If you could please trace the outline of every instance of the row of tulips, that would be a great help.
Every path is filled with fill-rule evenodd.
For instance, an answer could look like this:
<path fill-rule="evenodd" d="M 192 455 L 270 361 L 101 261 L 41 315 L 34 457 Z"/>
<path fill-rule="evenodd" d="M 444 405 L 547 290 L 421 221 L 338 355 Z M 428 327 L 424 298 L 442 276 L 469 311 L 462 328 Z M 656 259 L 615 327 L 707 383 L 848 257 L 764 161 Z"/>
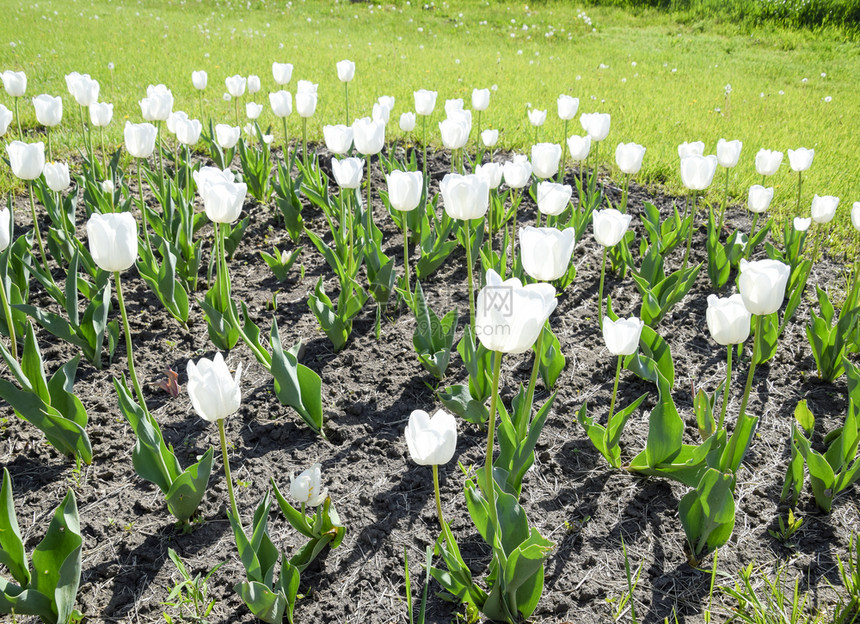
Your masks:
<path fill-rule="evenodd" d="M 533 408 L 538 375 L 550 389 L 564 361 L 549 323 L 558 290 L 573 282 L 572 252 L 590 224 L 604 251 L 601 284 L 608 254 L 620 275 L 630 270 L 643 297 L 641 318 L 617 320 L 609 302 L 605 319 L 601 286 L 597 312 L 608 350 L 618 357 L 616 379 L 605 427 L 594 422 L 583 406 L 577 417 L 591 441 L 612 466 L 621 466 L 619 440 L 624 426 L 645 397 L 615 413 L 615 398 L 622 367 L 656 384 L 659 400 L 650 413 L 646 448 L 626 465 L 633 471 L 677 479 L 691 488 L 679 511 L 695 561 L 727 541 L 733 525 L 735 476 L 754 434 L 757 418 L 745 413 L 755 366 L 771 357 L 789 312 L 779 324 L 773 318 L 794 283 L 788 307 L 796 309 L 819 246 L 803 261 L 805 237 L 787 234 L 785 246 L 771 251 L 786 261 L 737 259 L 741 300 L 710 300 L 707 323 L 717 343 L 728 346 L 728 372 L 733 346 L 746 340 L 753 323 L 756 337 L 743 399 L 731 437 L 726 429 L 726 398 L 717 421 L 706 408 L 696 414 L 703 443 L 683 445 L 683 423 L 671 397 L 675 374 L 668 345 L 653 328 L 690 289 L 700 268 L 688 266 L 699 192 L 711 185 L 718 161 L 726 167 L 738 164 L 739 143 L 732 158 L 704 157 L 696 146 L 681 153 L 681 180 L 694 194 L 682 219 L 677 212 L 662 223 L 645 204 L 638 267 L 626 191 L 618 205 L 597 211 L 607 199 L 598 189 L 596 176 L 577 181 L 579 203 L 573 205 L 573 187 L 549 181 L 565 173 L 560 145 L 537 142 L 531 153 L 500 164 L 477 153 L 470 174 L 465 151 L 472 128 L 471 112 L 453 100 L 440 127 L 443 144 L 458 152 L 439 188 L 445 212 L 440 215 L 416 159 L 385 152 L 385 124 L 394 102 L 377 102 L 377 114 L 327 133 L 344 158 L 331 161 L 339 196 L 331 198 L 327 177 L 304 145 L 301 163 L 285 154 L 274 186 L 286 226 L 311 239 L 339 278 L 341 293 L 335 305 L 318 284 L 308 303 L 337 349 L 347 343 L 350 324 L 368 297 L 358 278 L 362 265 L 370 294 L 383 307 L 395 291 L 417 315 L 436 320 L 437 330 L 425 336 L 426 357 L 443 379 L 456 328 L 450 313 L 439 320 L 427 306 L 418 281 L 413 292 L 409 278 L 409 230 L 416 237 L 420 256 L 415 272 L 420 281 L 449 257 L 457 240 L 465 249 L 470 313 L 459 348 L 470 375 L 469 388 L 440 390 L 440 402 L 463 418 L 488 424 L 486 463 L 466 481 L 465 496 L 471 517 L 494 554 L 485 588 L 475 581 L 440 510 L 437 466 L 449 460 L 456 444 L 456 418 L 415 412 L 406 433 L 408 448 L 418 463 L 433 465 L 441 533 L 437 546 L 444 565 L 431 571 L 446 590 L 496 620 L 512 622 L 533 612 L 542 593 L 543 563 L 553 545 L 531 527 L 519 502 L 524 478 L 554 397 Z M 178 257 L 187 265 L 194 293 L 201 255 L 193 236 L 203 224 L 194 212 L 195 190 L 214 229 L 204 309 L 211 339 L 218 349 L 230 349 L 241 339 L 273 377 L 276 394 L 318 432 L 323 432 L 319 376 L 297 362 L 296 350 L 283 351 L 275 320 L 268 345 L 260 341 L 260 330 L 232 297 L 227 257 L 242 237 L 238 222 L 249 188 L 267 188 L 270 142 L 257 125 L 252 139 L 237 138 L 229 148 L 210 123 L 208 145 L 220 165 L 230 164 L 238 144 L 242 183 L 229 168 L 204 167 L 170 150 L 155 124 L 127 124 L 125 148 L 137 160 L 143 240 L 131 212 L 131 196 L 116 158 L 98 163 L 92 150 L 78 183 L 85 191 L 89 247 L 74 242 L 74 210 L 69 228 L 62 189 L 49 185 L 43 147 L 13 142 L 8 151 L 14 173 L 28 182 L 42 265 L 26 262 L 33 241 L 26 234 L 13 242 L 11 211 L 0 220 L 8 229 L 2 267 L 5 320 L 13 352 L 3 351 L 7 363 L 16 370 L 16 325 L 25 341 L 18 393 L 6 389 L 20 415 L 37 397 L 53 422 L 75 422 L 73 434 L 55 436 L 61 449 L 88 462 L 85 413 L 63 414 L 69 403 L 44 392 L 29 376 L 44 367 L 26 314 L 50 330 L 59 323 L 26 303 L 29 278 L 36 278 L 58 302 L 71 287 L 80 288 L 105 320 L 110 306 L 109 276 L 114 273 L 134 397 L 121 380 L 115 383 L 121 410 L 137 434 L 135 468 L 163 491 L 169 510 L 185 523 L 192 517 L 210 477 L 212 452 L 184 471 L 164 442 L 137 380 L 119 273 L 136 264 L 141 277 L 154 274 L 160 300 L 174 304 L 181 281 L 163 268 Z M 218 424 L 234 534 L 243 563 L 266 557 L 266 567 L 246 565 L 247 579 L 236 588 L 254 614 L 273 622 L 292 615 L 300 571 L 328 544 L 336 547 L 344 533 L 330 500 L 323 498 L 318 467 L 294 480 L 290 490 L 303 506 L 293 510 L 274 485 L 276 499 L 291 525 L 312 541 L 297 556 L 282 559 L 278 580 L 272 573 L 279 555 L 270 542 L 247 538 L 232 489 L 222 421 L 238 408 L 240 365 L 233 378 L 220 355 L 188 366 L 189 390 L 196 412 Z M 403 282 L 395 289 L 396 272 L 381 248 L 382 233 L 373 221 L 370 157 L 376 155 L 387 175 L 387 193 L 380 195 L 404 233 Z M 193 145 L 203 136 L 202 126 L 171 115 L 172 96 L 164 86 L 154 86 L 140 106 L 144 117 L 171 125 L 180 144 Z M 508 409 L 497 392 L 502 358 L 535 350 L 530 380 Z M 582 116 L 586 137 L 567 140 L 572 158 L 581 162 L 609 131 L 609 115 Z M 52 223 L 48 247 L 56 265 L 71 257 L 66 288 L 57 288 L 39 232 L 33 192 L 39 192 Z M 332 246 L 303 225 L 297 190 L 325 215 L 333 238 Z M 628 177 L 637 174 L 645 148 L 629 144 L 616 150 L 617 163 Z M 526 192 L 536 198 L 538 227 L 517 227 L 517 210 Z M 255 512 L 252 536 L 266 535 L 270 501 L 267 493 Z M 686 240 L 682 269 L 665 277 L 663 260 Z M 416 112 L 425 119 L 435 108 L 435 92 L 416 92 Z M 90 335 L 87 317 L 67 320 L 66 335 Z M 162 211 L 142 201 L 144 172 Z M 747 257 L 768 231 L 767 224 L 747 237 Z M 474 257 L 480 256 L 480 288 L 475 302 Z M 721 245 L 724 206 L 714 227 L 716 244 Z M 163 264 L 153 267 L 153 249 L 161 249 Z M 848 471 L 838 483 L 845 487 L 857 473 Z M 165 172 L 163 160 L 174 157 L 174 172 Z M 363 205 L 360 191 L 364 168 L 367 195 Z M 308 520 L 304 504 L 321 508 Z M 72 381 L 77 361 L 62 373 Z M 87 344 L 100 357 L 103 343 Z M 811 453 L 796 436 L 803 458 Z M 84 77 L 69 83 L 83 90 Z M 365 162 L 347 155 L 355 148 Z M 720 491 L 720 505 L 707 498 Z M 857 302 L 852 285 L 849 310 Z"/>

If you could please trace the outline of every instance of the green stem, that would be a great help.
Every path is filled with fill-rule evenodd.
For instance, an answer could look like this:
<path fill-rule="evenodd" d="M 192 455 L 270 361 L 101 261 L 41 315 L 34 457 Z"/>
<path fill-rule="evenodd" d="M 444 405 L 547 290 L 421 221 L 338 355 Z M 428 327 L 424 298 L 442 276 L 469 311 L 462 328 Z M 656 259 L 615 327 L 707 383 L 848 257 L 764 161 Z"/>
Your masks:
<path fill-rule="evenodd" d="M 366 236 L 372 237 L 372 231 L 370 225 L 372 221 L 371 196 L 371 159 L 370 155 L 366 155 L 366 186 L 367 184 L 366 193 L 366 206 L 367 228 Z"/>
<path fill-rule="evenodd" d="M 495 551 L 495 542 L 499 538 L 498 531 L 499 526 L 495 500 L 495 492 L 493 474 L 493 459 L 496 416 L 500 370 L 503 353 L 499 352 L 493 352 L 493 382 L 488 423 L 487 452 L 485 466 L 485 494 L 488 504 L 491 525 L 494 537 L 492 546 Z"/>
<path fill-rule="evenodd" d="M 817 259 L 820 243 L 822 236 L 820 230 L 821 229 L 818 224 L 815 224 L 815 242 L 811 259 L 810 272 Z"/>
<path fill-rule="evenodd" d="M 722 231 L 723 226 L 724 222 L 725 213 L 727 206 L 728 189 L 729 181 L 729 170 L 730 169 L 726 168 L 725 182 L 724 187 L 724 196 L 720 212 L 717 231 L 719 236 Z"/>
<path fill-rule="evenodd" d="M 237 523 L 241 524 L 241 519 L 238 512 L 232 481 L 229 460 L 228 456 L 224 423 L 224 419 L 218 419 L 217 423 L 219 431 L 220 442 L 222 451 L 222 457 L 224 468 L 225 477 L 227 484 L 228 493 L 232 514 Z"/>
<path fill-rule="evenodd" d="M 286 166 L 289 167 L 290 163 L 289 152 L 288 129 L 286 116 L 282 118 L 284 134 L 284 161 Z"/>
<path fill-rule="evenodd" d="M 440 522 L 440 526 L 444 529 L 445 525 L 441 504 L 439 480 L 438 475 L 438 465 L 432 464 L 432 470 L 435 499 L 437 514 Z"/>
<path fill-rule="evenodd" d="M 513 189 L 511 195 L 512 210 L 513 214 L 512 230 L 510 242 L 511 251 L 510 253 L 512 272 L 515 262 L 515 245 L 516 237 L 517 213 L 521 189 Z"/>
<path fill-rule="evenodd" d="M 697 208 L 697 201 L 698 197 L 694 193 L 693 198 L 691 216 L 686 249 L 681 271 L 681 276 L 683 279 L 683 273 L 687 268 L 691 247 L 692 237 L 695 224 L 695 220 Z M 682 279 L 679 279 L 679 284 L 681 283 Z"/>
<path fill-rule="evenodd" d="M 622 367 L 623 356 L 619 355 L 617 358 L 616 374 L 614 380 L 613 390 L 611 398 L 610 409 L 604 434 L 605 442 L 604 446 L 608 449 L 608 444 L 612 418 L 613 418 L 619 380 Z M 620 467 L 616 465 L 615 468 Z"/>
<path fill-rule="evenodd" d="M 36 234 L 37 241 L 42 261 L 44 271 L 50 276 L 46 255 L 43 242 L 41 235 L 37 216 L 36 214 L 33 187 L 33 181 L 28 181 L 29 200 L 34 230 Z"/>
<path fill-rule="evenodd" d="M 235 98 L 234 99 L 234 106 L 236 122 L 236 125 L 241 128 L 240 118 L 239 113 L 239 98 L 237 97 Z"/>
<path fill-rule="evenodd" d="M 518 424 L 518 440 L 522 441 L 525 437 L 527 429 L 527 424 L 530 424 L 530 412 L 535 392 L 536 382 L 541 360 L 542 348 L 544 333 L 549 330 L 542 328 L 537 339 L 535 346 L 535 355 L 529 381 L 525 406 L 529 409 L 529 413 Z"/>
<path fill-rule="evenodd" d="M 20 97 L 15 97 L 14 99 L 15 117 L 18 129 L 19 136 L 19 140 L 23 141 L 23 134 L 22 127 L 20 119 L 19 110 L 19 103 Z"/>
<path fill-rule="evenodd" d="M 745 412 L 751 390 L 756 363 L 759 356 L 760 350 L 761 336 L 763 321 L 762 315 L 756 315 L 756 322 L 754 342 L 753 356 L 751 360 L 742 401 L 739 412 L 739 416 L 738 423 L 745 416 Z"/>
<path fill-rule="evenodd" d="M 465 237 L 465 247 L 467 262 L 467 280 L 469 297 L 470 313 L 470 327 L 474 336 L 475 329 L 475 300 L 473 282 L 473 264 L 471 248 L 470 219 L 464 219 Z"/>
<path fill-rule="evenodd" d="M 303 164 L 306 169 L 308 164 L 307 153 L 307 118 L 303 116 L 302 121 L 302 126 L 303 148 L 303 153 L 302 151 L 303 159 Z"/>
<path fill-rule="evenodd" d="M 101 151 L 102 149 L 102 158 L 104 170 L 104 175 L 105 179 L 110 179 L 112 183 L 112 176 L 108 177 L 109 175 L 107 152 L 105 148 L 104 135 L 104 127 L 99 128 Z M 111 202 L 113 208 L 113 192 L 111 195 L 112 200 Z"/>
<path fill-rule="evenodd" d="M 752 251 L 752 246 L 751 242 L 755 234 L 758 218 L 759 220 L 759 213 L 755 213 L 752 220 L 750 235 L 749 239 L 749 243 L 745 251 L 744 250 L 744 254 L 748 259 L 751 255 Z"/>
<path fill-rule="evenodd" d="M 798 190 L 797 194 L 796 213 L 798 216 L 800 213 L 801 188 L 802 186 L 802 172 L 798 170 Z"/>
<path fill-rule="evenodd" d="M 48 160 L 53 162 L 52 151 L 52 139 L 51 128 L 49 125 L 46 129 L 47 142 Z"/>
<path fill-rule="evenodd" d="M 568 128 L 568 120 L 563 120 L 563 136 L 560 144 L 562 148 L 562 155 L 556 181 L 558 183 L 562 183 L 563 178 L 566 165 L 566 143 Z"/>
<path fill-rule="evenodd" d="M 148 233 L 148 221 L 145 203 L 143 197 L 142 171 L 144 159 L 139 159 L 138 162 L 137 172 L 138 176 L 139 198 L 139 204 L 141 213 L 145 244 L 146 244 L 148 250 L 151 250 L 151 246 Z"/>
<path fill-rule="evenodd" d="M 723 429 L 727 406 L 729 399 L 732 370 L 732 352 L 735 345 L 727 345 L 727 371 L 723 397 L 723 403 L 721 407 L 721 412 L 717 427 L 717 432 Z"/>
<path fill-rule="evenodd" d="M 426 131 L 427 115 L 422 115 L 422 126 L 423 136 L 422 140 L 423 152 L 423 157 L 422 161 L 423 171 L 424 193 L 426 198 L 429 186 L 427 175 L 427 137 Z"/>
<path fill-rule="evenodd" d="M 626 214 L 627 203 L 628 199 L 630 176 L 628 173 L 625 178 L 625 185 L 621 205 L 621 212 Z"/>
<path fill-rule="evenodd" d="M 350 125 L 349 120 L 349 97 L 348 82 L 344 82 L 345 94 L 345 100 L 346 104 L 345 109 L 345 125 L 348 126 Z"/>
<path fill-rule="evenodd" d="M 156 120 L 157 135 L 156 148 L 159 164 L 159 181 L 162 194 L 162 198 L 166 203 L 168 199 L 164 197 L 165 190 L 164 189 L 164 169 L 162 149 L 162 141 L 161 122 Z"/>
<path fill-rule="evenodd" d="M 134 365 L 132 340 L 122 289 L 120 273 L 114 271 L 118 303 L 121 313 L 126 342 L 127 357 L 129 372 L 136 395 L 140 404 L 144 411 L 148 412 L 142 391 L 138 379 Z"/>
<path fill-rule="evenodd" d="M 600 278 L 599 287 L 599 326 L 602 331 L 603 325 L 603 309 L 602 302 L 604 282 L 607 252 L 607 248 L 603 247 L 602 261 Z"/>
<path fill-rule="evenodd" d="M 410 281 L 409 262 L 408 233 L 407 212 L 401 213 L 402 219 L 404 254 L 404 268 L 406 287 L 407 293 L 411 293 Z"/>
<path fill-rule="evenodd" d="M 79 115 L 81 126 L 82 139 L 87 150 L 89 152 L 86 129 L 84 118 L 84 106 L 79 106 Z"/>
<path fill-rule="evenodd" d="M 13 322 L 12 312 L 6 292 L 6 275 L 1 275 L 0 280 L 0 298 L 2 298 L 2 303 L 9 334 L 13 359 L 17 361 L 18 357 L 17 346 L 17 341 L 14 323 Z"/>

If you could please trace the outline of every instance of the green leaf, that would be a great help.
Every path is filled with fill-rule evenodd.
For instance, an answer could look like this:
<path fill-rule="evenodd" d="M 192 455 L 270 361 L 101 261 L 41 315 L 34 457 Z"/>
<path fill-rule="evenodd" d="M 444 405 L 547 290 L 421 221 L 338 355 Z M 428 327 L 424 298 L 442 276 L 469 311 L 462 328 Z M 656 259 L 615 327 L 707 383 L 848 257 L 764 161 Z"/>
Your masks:
<path fill-rule="evenodd" d="M 283 592 L 276 593 L 258 581 L 245 581 L 234 586 L 234 590 L 238 594 L 255 617 L 269 624 L 282 624 L 285 610 L 287 609 L 287 599 Z"/>
<path fill-rule="evenodd" d="M 174 480 L 165 496 L 168 508 L 173 515 L 181 521 L 187 521 L 196 511 L 206 491 L 212 467 L 213 455 L 213 449 L 211 446 L 204 454 L 198 462 L 188 467 Z"/>
<path fill-rule="evenodd" d="M 272 373 L 274 377 L 274 386 L 276 394 L 281 403 L 292 407 L 315 432 L 322 434 L 323 416 L 321 390 L 321 379 L 315 372 L 298 362 L 294 350 L 284 352 L 281 344 L 276 321 L 273 317 L 270 341 L 272 349 Z"/>
<path fill-rule="evenodd" d="M 806 398 L 798 402 L 798 403 L 794 412 L 794 416 L 799 425 L 800 425 L 807 435 L 811 435 L 814 426 L 815 420 L 813 413 L 808 409 Z"/>
<path fill-rule="evenodd" d="M 702 477 L 696 489 L 684 496 L 679 505 L 679 514 L 689 543 L 694 554 L 698 559 L 726 543 L 732 534 L 735 517 L 735 506 L 733 497 L 734 481 L 733 475 L 720 472 L 710 467 Z"/>
<path fill-rule="evenodd" d="M 18 584 L 25 588 L 29 583 L 31 578 L 28 563 L 15 512 L 11 480 L 8 469 L 4 467 L 3 471 L 2 488 L 0 488 L 0 563 L 6 566 Z"/>
<path fill-rule="evenodd" d="M 489 411 L 484 401 L 477 400 L 472 397 L 468 385 L 452 385 L 436 393 L 439 399 L 445 407 L 456 415 L 465 420 L 474 424 L 481 424 L 487 422 L 489 417 Z"/>

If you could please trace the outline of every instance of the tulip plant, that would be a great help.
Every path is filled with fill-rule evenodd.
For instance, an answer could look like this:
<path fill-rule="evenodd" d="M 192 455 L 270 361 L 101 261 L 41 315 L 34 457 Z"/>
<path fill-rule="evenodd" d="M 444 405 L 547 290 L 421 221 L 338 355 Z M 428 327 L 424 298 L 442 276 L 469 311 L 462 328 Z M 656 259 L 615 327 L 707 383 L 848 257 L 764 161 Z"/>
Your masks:
<path fill-rule="evenodd" d="M 0 560 L 12 576 L 12 581 L 0 577 L 0 614 L 11 615 L 14 623 L 16 615 L 28 615 L 39 616 L 42 621 L 48 624 L 66 624 L 71 621 L 79 621 L 83 616 L 74 606 L 81 577 L 83 539 L 80 527 L 80 520 L 74 491 L 70 489 L 54 513 L 44 537 L 33 551 L 29 562 L 17 520 L 9 471 L 4 466 L 0 496 Z"/>

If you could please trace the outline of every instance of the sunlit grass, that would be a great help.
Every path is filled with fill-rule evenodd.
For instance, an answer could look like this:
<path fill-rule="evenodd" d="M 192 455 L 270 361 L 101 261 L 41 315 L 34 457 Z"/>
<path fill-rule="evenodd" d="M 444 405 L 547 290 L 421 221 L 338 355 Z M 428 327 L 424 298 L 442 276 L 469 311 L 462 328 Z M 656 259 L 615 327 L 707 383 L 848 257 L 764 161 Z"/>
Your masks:
<path fill-rule="evenodd" d="M 528 106 L 550 109 L 540 140 L 561 141 L 563 130 L 555 111 L 555 97 L 564 92 L 580 98 L 580 112 L 609 112 L 613 129 L 600 149 L 601 161 L 612 167 L 616 143 L 634 141 L 648 147 L 640 180 L 680 191 L 677 144 L 702 139 L 712 153 L 720 136 L 745 142 L 740 164 L 731 174 L 730 193 L 741 202 L 749 185 L 762 181 L 754 172 L 754 153 L 759 149 L 816 148 L 812 169 L 804 174 L 802 208 L 807 214 L 813 193 L 841 196 L 837 225 L 841 240 L 850 240 L 849 208 L 860 196 L 857 79 L 860 74 L 860 48 L 839 40 L 837 31 L 801 32 L 771 27 L 737 29 L 730 24 L 679 23 L 658 12 L 587 7 L 595 32 L 577 16 L 580 7 L 573 3 L 510 4 L 494 2 L 364 4 L 344 2 L 162 2 L 44 1 L 33 4 L 19 0 L 6 7 L 0 33 L 0 66 L 28 72 L 28 95 L 63 94 L 65 111 L 61 145 L 76 151 L 80 146 L 78 110 L 65 88 L 64 74 L 74 70 L 89 73 L 102 83 L 102 100 L 116 104 L 108 139 L 115 145 L 121 142 L 124 120 L 141 121 L 138 103 L 148 84 L 165 82 L 177 97 L 175 107 L 200 117 L 200 104 L 191 83 L 191 70 L 205 69 L 210 75 L 201 113 L 220 122 L 234 122 L 233 102 L 223 101 L 224 78 L 235 73 L 260 75 L 264 89 L 252 98 L 267 106 L 261 123 L 272 123 L 279 141 L 281 127 L 268 110 L 267 92 L 277 90 L 271 74 L 271 61 L 294 63 L 293 81 L 286 88 L 293 91 L 298 78 L 319 83 L 319 105 L 308 132 L 319 140 L 324 123 L 343 123 L 343 88 L 336 78 L 335 62 L 345 57 L 357 62 L 356 78 L 350 85 L 351 116 L 369 115 L 372 103 L 383 93 L 397 98 L 389 132 L 396 132 L 398 114 L 413 108 L 412 92 L 422 87 L 439 91 L 439 103 L 428 129 L 436 144 L 444 99 L 462 97 L 468 102 L 473 87 L 492 87 L 490 108 L 482 115 L 482 126 L 500 128 L 503 148 L 526 150 L 535 137 L 525 114 Z M 789 170 L 787 157 L 781 169 L 768 183 L 776 185 L 775 209 L 794 212 L 797 175 Z M 24 124 L 32 129 L 36 121 L 30 104 L 22 105 Z M 292 139 L 301 131 L 296 114 L 289 119 Z M 583 132 L 575 119 L 568 134 Z M 2 94 L 0 100 L 11 108 L 10 98 Z M 733 87 L 728 103 L 725 85 Z"/>

